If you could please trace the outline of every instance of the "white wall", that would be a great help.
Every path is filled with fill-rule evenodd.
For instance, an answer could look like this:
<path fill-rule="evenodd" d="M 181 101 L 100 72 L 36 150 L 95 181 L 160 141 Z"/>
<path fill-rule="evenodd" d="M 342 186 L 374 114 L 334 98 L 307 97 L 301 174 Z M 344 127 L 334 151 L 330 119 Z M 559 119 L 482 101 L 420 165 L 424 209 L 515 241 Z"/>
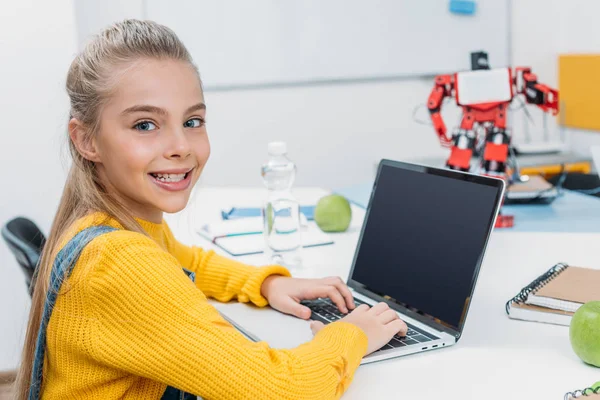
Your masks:
<path fill-rule="evenodd" d="M 526 65 L 531 66 L 541 82 L 554 86 L 558 86 L 558 55 L 566 53 L 600 53 L 600 26 L 597 22 L 597 16 L 600 12 L 600 2 L 592 0 L 513 0 L 512 27 L 512 52 L 514 65 Z M 589 156 L 589 146 L 593 144 L 600 144 L 600 133 L 563 127 L 572 150 Z M 539 135 L 542 126 L 540 113 L 536 112 L 533 117 L 535 123 L 530 129 Z M 552 134 L 556 135 L 559 128 L 554 119 L 549 119 L 549 126 Z M 517 118 L 520 123 L 523 117 L 521 113 Z"/>
<path fill-rule="evenodd" d="M 239 184 L 249 186 L 261 185 L 260 166 L 267 156 L 267 143 L 272 140 L 285 140 L 288 144 L 290 156 L 298 164 L 297 184 L 337 188 L 369 180 L 374 172 L 373 164 L 382 157 L 401 159 L 419 156 L 443 155 L 432 127 L 412 122 L 412 108 L 426 100 L 431 88 L 431 80 L 408 80 L 395 82 L 368 83 L 313 87 L 228 92 L 206 92 L 207 110 L 207 125 L 214 150 L 204 176 L 204 183 L 214 185 Z M 457 117 L 450 108 L 447 121 L 456 123 Z M 428 111 L 424 108 L 419 111 L 420 118 L 428 119 Z"/>
<path fill-rule="evenodd" d="M 68 115 L 68 100 L 63 87 L 68 67 L 76 48 L 73 4 L 71 0 L 50 1 L 38 0 L 14 0 L 0 3 L 0 109 L 2 113 L 2 145 L 0 149 L 0 170 L 3 176 L 0 191 L 0 223 L 4 224 L 9 219 L 18 215 L 25 215 L 37 221 L 46 233 L 49 228 L 62 190 L 65 172 L 58 152 L 63 139 Z M 0 371 L 17 365 L 29 304 L 29 300 L 23 276 L 7 247 L 2 243 L 0 249 Z"/>
<path fill-rule="evenodd" d="M 98 33 L 112 23 L 128 18 L 142 18 L 143 6 L 144 0 L 105 0 L 101 1 L 93 0 L 74 0 L 75 17 L 76 35 L 79 48 L 94 35 Z"/>

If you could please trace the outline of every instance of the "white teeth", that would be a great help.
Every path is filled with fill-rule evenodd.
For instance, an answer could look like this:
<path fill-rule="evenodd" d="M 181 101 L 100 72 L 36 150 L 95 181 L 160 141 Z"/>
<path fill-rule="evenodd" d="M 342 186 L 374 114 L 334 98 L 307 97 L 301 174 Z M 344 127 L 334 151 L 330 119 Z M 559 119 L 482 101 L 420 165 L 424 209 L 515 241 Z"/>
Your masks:
<path fill-rule="evenodd" d="M 178 182 L 184 179 L 186 175 L 185 173 L 183 174 L 152 174 L 156 179 L 162 182 Z"/>

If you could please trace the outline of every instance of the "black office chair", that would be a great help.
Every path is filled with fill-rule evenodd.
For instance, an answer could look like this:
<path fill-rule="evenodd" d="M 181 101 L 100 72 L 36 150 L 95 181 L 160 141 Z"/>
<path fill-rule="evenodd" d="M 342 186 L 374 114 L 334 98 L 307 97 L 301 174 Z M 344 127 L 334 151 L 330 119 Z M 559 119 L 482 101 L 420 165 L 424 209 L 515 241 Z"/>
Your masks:
<path fill-rule="evenodd" d="M 42 249 L 46 239 L 44 235 L 35 223 L 28 219 L 23 217 L 18 217 L 11 220 L 2 227 L 1 234 L 25 274 L 27 286 L 31 294 L 32 289 L 31 282 L 38 263 L 41 256 Z"/>

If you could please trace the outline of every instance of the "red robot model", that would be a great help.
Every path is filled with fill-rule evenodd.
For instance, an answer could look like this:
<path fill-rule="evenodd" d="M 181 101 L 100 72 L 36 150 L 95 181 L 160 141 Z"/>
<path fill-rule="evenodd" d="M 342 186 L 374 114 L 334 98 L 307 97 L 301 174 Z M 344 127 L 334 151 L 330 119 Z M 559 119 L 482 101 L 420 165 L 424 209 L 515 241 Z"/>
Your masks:
<path fill-rule="evenodd" d="M 558 91 L 538 82 L 530 67 L 515 67 L 514 77 L 510 67 L 490 69 L 486 52 L 473 52 L 471 56 L 472 70 L 453 74 L 436 76 L 435 85 L 428 99 L 427 105 L 433 125 L 442 146 L 450 149 L 450 155 L 446 163 L 447 168 L 456 170 L 471 171 L 471 158 L 481 155 L 480 167 L 473 168 L 473 172 L 504 179 L 508 185 L 507 166 L 510 152 L 511 138 L 506 125 L 506 117 L 509 105 L 518 95 L 523 95 L 526 103 L 535 105 L 545 112 L 550 112 L 554 115 L 558 114 Z M 448 97 L 454 97 L 463 114 L 459 128 L 455 130 L 450 138 L 447 134 L 447 129 L 440 113 L 443 101 Z M 499 215 L 495 227 L 509 227 L 513 225 L 513 216 Z"/>

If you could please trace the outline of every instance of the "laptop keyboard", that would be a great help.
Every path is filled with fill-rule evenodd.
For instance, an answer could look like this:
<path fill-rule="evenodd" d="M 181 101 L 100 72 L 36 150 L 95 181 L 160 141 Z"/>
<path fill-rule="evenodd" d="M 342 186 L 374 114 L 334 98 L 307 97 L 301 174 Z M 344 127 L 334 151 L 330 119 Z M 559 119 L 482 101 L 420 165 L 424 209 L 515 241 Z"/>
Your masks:
<path fill-rule="evenodd" d="M 311 319 L 320 321 L 326 324 L 337 321 L 347 315 L 340 312 L 335 304 L 328 298 L 321 298 L 319 299 L 302 301 L 301 303 L 311 309 L 312 312 Z M 406 322 L 408 329 L 406 336 L 402 337 L 396 334 L 386 345 L 376 351 L 380 351 L 403 347 L 411 345 L 415 345 L 439 339 L 439 338 L 429 333 L 427 333 L 407 322 Z M 367 304 L 355 298 L 354 299 L 356 306 Z"/>

